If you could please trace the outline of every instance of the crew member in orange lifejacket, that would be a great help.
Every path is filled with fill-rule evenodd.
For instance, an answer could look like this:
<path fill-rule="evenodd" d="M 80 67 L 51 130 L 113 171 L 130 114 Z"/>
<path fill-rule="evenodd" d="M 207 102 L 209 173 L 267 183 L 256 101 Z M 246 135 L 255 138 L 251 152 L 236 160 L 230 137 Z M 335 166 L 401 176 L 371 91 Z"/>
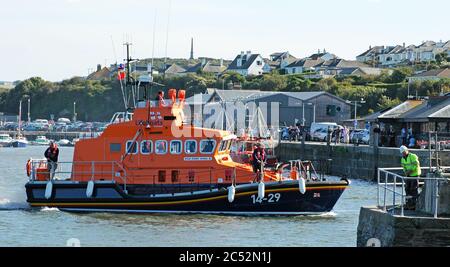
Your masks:
<path fill-rule="evenodd" d="M 47 168 L 50 175 L 50 179 L 53 180 L 58 164 L 59 149 L 56 144 L 52 141 L 51 140 L 49 148 L 45 151 L 44 155 L 47 160 Z"/>

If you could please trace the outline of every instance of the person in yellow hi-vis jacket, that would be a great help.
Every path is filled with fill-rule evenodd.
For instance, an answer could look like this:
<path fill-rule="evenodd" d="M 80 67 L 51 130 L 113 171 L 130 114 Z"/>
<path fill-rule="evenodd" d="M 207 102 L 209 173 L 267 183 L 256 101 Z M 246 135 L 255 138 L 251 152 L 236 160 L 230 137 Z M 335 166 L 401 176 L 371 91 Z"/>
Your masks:
<path fill-rule="evenodd" d="M 400 147 L 400 151 L 402 155 L 401 164 L 406 177 L 418 178 L 416 179 L 410 179 L 406 180 L 405 185 L 406 196 L 412 198 L 408 198 L 406 204 L 406 208 L 409 209 L 414 210 L 416 205 L 417 198 L 419 194 L 419 179 L 418 179 L 421 175 L 421 169 L 419 159 L 417 155 L 409 152 L 408 148 L 405 146 Z"/>

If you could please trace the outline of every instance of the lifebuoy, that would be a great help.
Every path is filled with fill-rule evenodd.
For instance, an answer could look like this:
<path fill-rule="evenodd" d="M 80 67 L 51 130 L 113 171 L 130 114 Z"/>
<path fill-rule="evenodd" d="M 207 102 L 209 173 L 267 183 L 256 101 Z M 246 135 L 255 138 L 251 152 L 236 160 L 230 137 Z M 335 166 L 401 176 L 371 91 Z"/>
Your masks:
<path fill-rule="evenodd" d="M 32 176 L 31 175 L 31 160 L 28 160 L 26 166 L 26 172 L 28 177 Z"/>

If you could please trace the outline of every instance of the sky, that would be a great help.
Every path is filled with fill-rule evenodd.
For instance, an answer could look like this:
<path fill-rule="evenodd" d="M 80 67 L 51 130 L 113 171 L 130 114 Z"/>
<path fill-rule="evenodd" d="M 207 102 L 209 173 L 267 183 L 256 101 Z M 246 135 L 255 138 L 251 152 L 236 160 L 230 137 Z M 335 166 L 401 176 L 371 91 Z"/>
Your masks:
<path fill-rule="evenodd" d="M 251 51 L 266 57 L 275 52 L 286 51 L 299 58 L 307 56 L 324 49 L 346 59 L 353 60 L 372 45 L 420 44 L 424 40 L 450 40 L 450 30 L 448 16 L 450 1 L 446 0 L 285 0 L 83 0 L 0 0 L 0 54 L 1 64 L 0 81 L 13 81 L 38 76 L 51 81 L 58 81 L 76 76 L 85 76 L 99 64 L 120 62 L 125 58 L 122 44 L 126 41 L 133 42 L 132 57 L 137 58 L 165 57 L 167 43 L 167 56 L 173 58 L 189 58 L 190 40 L 194 38 L 194 57 L 206 57 L 232 59 L 242 51 Z"/>

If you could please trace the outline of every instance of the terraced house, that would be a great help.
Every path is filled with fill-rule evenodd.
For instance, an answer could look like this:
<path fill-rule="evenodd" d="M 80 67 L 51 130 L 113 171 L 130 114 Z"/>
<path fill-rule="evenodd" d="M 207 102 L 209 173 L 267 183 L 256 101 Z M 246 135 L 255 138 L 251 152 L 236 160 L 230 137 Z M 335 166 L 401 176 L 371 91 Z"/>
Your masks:
<path fill-rule="evenodd" d="M 368 50 L 356 57 L 357 61 L 371 64 L 372 66 L 389 67 L 393 67 L 404 64 L 426 62 L 435 61 L 438 54 L 445 53 L 450 57 L 450 41 L 445 42 L 439 41 L 440 42 L 427 41 L 418 46 L 412 45 L 406 46 L 405 44 L 393 46 L 370 46 Z"/>

